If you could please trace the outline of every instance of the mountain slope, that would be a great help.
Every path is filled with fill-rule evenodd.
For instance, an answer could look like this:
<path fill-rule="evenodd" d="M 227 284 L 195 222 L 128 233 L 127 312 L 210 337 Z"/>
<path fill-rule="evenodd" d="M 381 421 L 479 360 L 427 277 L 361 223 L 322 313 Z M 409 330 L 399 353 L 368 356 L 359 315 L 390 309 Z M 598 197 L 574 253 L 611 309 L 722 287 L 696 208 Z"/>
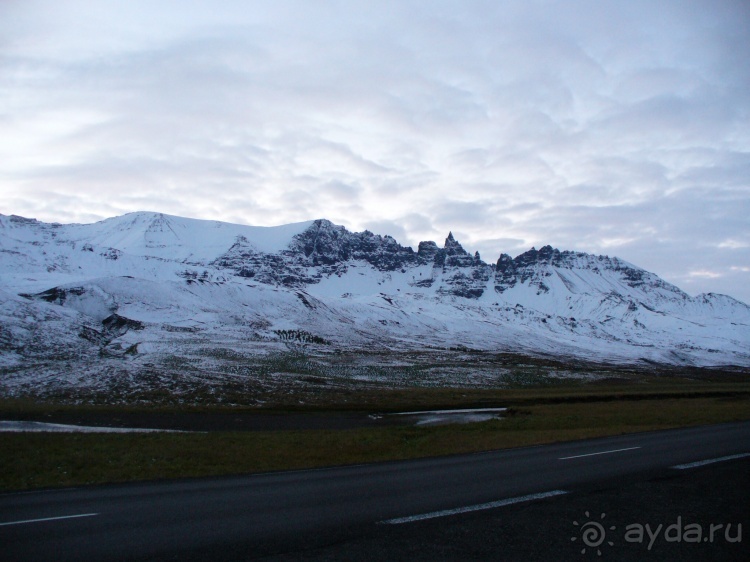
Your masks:
<path fill-rule="evenodd" d="M 85 225 L 48 224 L 20 217 L 0 215 L 0 348 L 2 352 L 0 393 L 23 393 L 43 381 L 50 386 L 83 384 L 111 392 L 114 377 L 126 387 L 154 384 L 155 373 L 166 373 L 182 386 L 237 376 L 259 381 L 253 366 L 259 358 L 300 346 L 316 353 L 442 350 L 460 348 L 625 364 L 656 363 L 699 366 L 750 365 L 750 307 L 727 296 L 710 294 L 692 297 L 654 275 L 617 258 L 544 248 L 531 250 L 514 258 L 504 253 L 492 265 L 466 251 L 450 233 L 442 247 L 432 242 L 421 242 L 416 252 L 388 236 L 351 232 L 324 219 L 271 228 L 195 220 L 144 211 Z"/>

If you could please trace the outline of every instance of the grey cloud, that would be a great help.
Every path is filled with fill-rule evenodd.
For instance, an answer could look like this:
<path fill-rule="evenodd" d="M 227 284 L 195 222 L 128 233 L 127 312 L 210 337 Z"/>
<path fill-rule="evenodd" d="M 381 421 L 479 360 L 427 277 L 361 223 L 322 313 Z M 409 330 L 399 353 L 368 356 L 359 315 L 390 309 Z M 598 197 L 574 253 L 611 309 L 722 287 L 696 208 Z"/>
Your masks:
<path fill-rule="evenodd" d="M 725 152 L 717 155 L 720 162 L 716 162 L 710 165 L 693 166 L 686 169 L 674 180 L 676 184 L 696 186 L 720 186 L 725 189 L 730 186 L 746 193 L 748 188 L 748 178 L 750 178 L 750 152 L 742 153 L 729 153 Z"/>
<path fill-rule="evenodd" d="M 348 184 L 341 181 L 332 180 L 325 183 L 316 189 L 316 193 L 324 196 L 341 200 L 354 201 L 358 200 L 358 197 L 362 190 L 362 188 L 352 184 Z"/>
<path fill-rule="evenodd" d="M 418 247 L 419 242 L 439 239 L 438 232 L 433 225 L 431 217 L 420 213 L 412 212 L 398 217 L 392 220 L 376 222 L 365 223 L 365 226 L 374 232 L 382 234 L 388 233 L 398 240 L 403 246 L 411 246 L 415 251 Z M 382 228 L 387 229 L 382 231 L 377 229 Z"/>
<path fill-rule="evenodd" d="M 522 253 L 530 248 L 523 239 L 515 238 L 497 238 L 493 239 L 482 240 L 474 244 L 474 245 L 484 261 L 490 263 L 494 263 L 502 253 L 508 254 L 514 257 Z"/>
<path fill-rule="evenodd" d="M 711 86 L 697 73 L 683 69 L 669 68 L 647 68 L 638 70 L 624 76 L 617 85 L 614 94 L 615 98 L 626 103 L 634 103 L 652 99 L 657 99 L 677 95 L 681 97 L 692 97 Z"/>
<path fill-rule="evenodd" d="M 8 207 L 3 210 L 3 214 L 15 214 L 31 218 L 50 221 L 48 217 L 62 214 L 68 217 L 64 222 L 72 222 L 77 223 L 94 222 L 112 216 L 122 214 L 122 209 L 117 203 L 111 204 L 105 201 L 98 205 L 92 207 L 90 199 L 86 194 L 73 194 L 48 190 L 39 190 L 38 200 L 31 201 L 22 193 L 7 199 Z M 96 210 L 92 212 L 92 208 Z"/>
<path fill-rule="evenodd" d="M 715 101 L 707 103 L 671 95 L 666 95 L 652 98 L 619 108 L 612 114 L 596 120 L 591 123 L 599 138 L 604 137 L 611 139 L 618 144 L 632 147 L 636 142 L 640 150 L 647 149 L 667 143 L 680 147 L 693 144 L 698 140 L 702 142 L 718 142 L 729 129 L 733 120 L 733 109 Z"/>
<path fill-rule="evenodd" d="M 449 199 L 436 202 L 432 205 L 430 211 L 431 215 L 435 217 L 434 222 L 437 226 L 449 229 L 463 227 L 485 222 L 489 217 L 489 210 L 486 204 L 482 202 L 473 202 L 450 200 Z"/>
<path fill-rule="evenodd" d="M 731 282 L 747 272 L 732 271 L 731 267 L 745 262 L 750 250 L 739 243 L 737 248 L 724 243 L 733 236 L 740 240 L 750 240 L 750 230 L 746 218 L 750 212 L 750 201 L 736 192 L 705 189 L 680 192 L 633 205 L 587 206 L 554 206 L 543 211 L 529 224 L 521 225 L 537 246 L 548 243 L 558 247 L 618 256 L 646 268 L 679 285 L 686 283 L 685 289 L 696 289 L 692 292 L 705 292 L 700 283 L 706 281 L 690 275 L 691 271 L 713 270 L 719 277 L 710 280 L 715 284 L 717 292 L 723 291 L 748 301 L 747 294 Z"/>
<path fill-rule="evenodd" d="M 453 229 L 467 247 L 479 249 L 487 260 L 547 243 L 564 248 L 615 253 L 695 289 L 715 286 L 749 300 L 750 273 L 740 269 L 747 238 L 750 108 L 750 8 L 741 0 L 601 1 L 577 0 L 571 3 L 473 0 L 403 1 L 384 8 L 382 2 L 256 2 L 254 10 L 237 1 L 178 10 L 136 1 L 117 7 L 94 2 L 65 4 L 36 0 L 0 5 L 0 201 L 4 209 L 49 220 L 96 218 L 147 207 L 202 218 L 270 224 L 324 217 L 357 229 L 380 225 L 416 244 L 421 238 L 441 240 Z M 704 267 L 722 273 L 713 279 L 690 274 Z"/>
<path fill-rule="evenodd" d="M 378 198 L 388 200 L 401 200 L 405 194 L 411 194 L 426 193 L 428 198 L 432 199 L 432 195 L 436 189 L 439 194 L 442 190 L 439 183 L 443 180 L 443 175 L 438 171 L 419 166 L 414 170 L 397 171 L 390 175 L 382 177 L 368 177 L 365 181 Z"/>
<path fill-rule="evenodd" d="M 365 228 L 377 234 L 391 236 L 403 245 L 409 245 L 407 241 L 407 234 L 405 229 L 396 221 L 382 220 L 378 221 L 371 221 L 364 224 Z"/>
<path fill-rule="evenodd" d="M 568 185 L 560 194 L 560 199 L 569 202 L 581 202 L 592 205 L 633 204 L 648 198 L 659 197 L 668 191 L 673 185 L 669 177 L 670 170 L 662 164 L 648 159 L 640 160 L 615 157 L 592 158 L 578 166 L 577 174 L 586 178 L 585 182 Z"/>
<path fill-rule="evenodd" d="M 407 215 L 403 216 L 398 219 L 399 224 L 402 224 L 408 231 L 422 231 L 422 232 L 431 230 L 433 226 L 431 218 L 426 215 L 418 213 L 408 213 Z"/>

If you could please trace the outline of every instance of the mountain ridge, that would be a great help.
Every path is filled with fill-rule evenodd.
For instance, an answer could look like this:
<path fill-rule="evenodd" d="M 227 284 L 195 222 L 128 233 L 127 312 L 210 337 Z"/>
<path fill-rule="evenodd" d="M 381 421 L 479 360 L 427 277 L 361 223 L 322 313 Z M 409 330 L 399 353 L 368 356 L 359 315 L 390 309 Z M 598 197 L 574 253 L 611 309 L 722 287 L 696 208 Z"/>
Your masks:
<path fill-rule="evenodd" d="M 83 226 L 46 223 L 22 217 L 0 215 L 0 393 L 21 393 L 32 388 L 43 374 L 53 389 L 71 384 L 68 370 L 78 371 L 89 386 L 113 384 L 110 371 L 132 381 L 157 368 L 179 378 L 171 363 L 188 364 L 192 376 L 226 378 L 231 367 L 242 370 L 259 357 L 292 349 L 306 353 L 375 352 L 409 353 L 427 349 L 471 349 L 492 353 L 508 352 L 635 365 L 656 363 L 689 366 L 750 365 L 750 307 L 730 296 L 708 293 L 693 297 L 654 274 L 618 258 L 544 247 L 531 249 L 514 257 L 503 253 L 491 264 L 466 251 L 450 232 L 441 247 L 433 241 L 420 242 L 416 251 L 386 235 L 352 231 L 323 219 L 272 227 L 254 227 L 140 211 Z"/>
<path fill-rule="evenodd" d="M 130 234 L 128 230 L 150 219 L 148 226 L 143 233 L 146 243 L 137 255 L 159 259 L 159 249 L 169 247 L 171 253 L 175 246 L 148 239 L 148 234 L 168 232 L 179 240 L 170 219 L 186 223 L 212 225 L 217 229 L 231 230 L 236 239 L 228 247 L 225 242 L 219 247 L 229 251 L 243 241 L 255 253 L 280 253 L 289 255 L 290 251 L 302 251 L 314 266 L 332 265 L 349 260 L 364 259 L 380 269 L 388 271 L 394 270 L 405 262 L 424 265 L 434 259 L 436 265 L 467 267 L 478 265 L 489 265 L 481 260 L 478 251 L 472 257 L 449 231 L 442 249 L 433 241 L 421 241 L 417 253 L 409 246 L 402 246 L 391 236 L 374 234 L 370 231 L 352 232 L 323 218 L 276 226 L 252 226 L 213 220 L 186 218 L 152 211 L 137 211 L 91 223 L 48 223 L 15 215 L 0 215 L 0 229 L 8 231 L 7 222 L 57 229 L 68 227 L 77 228 L 90 228 L 98 225 L 115 224 L 126 233 Z M 548 244 L 539 250 L 534 247 L 514 257 L 502 252 L 494 265 L 494 270 L 502 272 L 504 276 L 530 266 L 550 264 L 560 267 L 570 266 L 573 258 L 603 260 L 633 276 L 632 281 L 638 281 L 644 271 L 653 279 L 658 277 L 620 258 L 554 248 Z M 111 232 L 90 237 L 100 245 L 122 253 L 125 234 L 117 241 Z M 200 259 L 192 254 L 186 257 L 170 255 L 169 257 L 189 263 L 200 263 Z M 375 260 L 371 253 L 381 249 L 384 244 L 388 246 L 382 263 Z M 258 244 L 258 233 L 264 231 L 273 235 L 260 237 L 263 241 Z M 351 238 L 358 238 L 361 242 L 352 250 Z M 126 244 L 123 251 L 133 253 L 132 244 Z M 74 242 L 87 238 L 80 235 L 70 239 Z M 310 232 L 313 228 L 317 231 L 312 236 L 300 237 Z M 252 231 L 251 240 L 242 230 Z M 217 255 L 212 262 L 218 262 L 224 255 Z M 675 287 L 663 280 L 659 280 L 664 286 Z M 218 244 L 203 244 L 210 249 Z M 282 246 L 285 235 L 289 245 Z M 321 240 L 321 230 L 328 240 Z M 332 245 L 331 232 L 336 232 Z"/>

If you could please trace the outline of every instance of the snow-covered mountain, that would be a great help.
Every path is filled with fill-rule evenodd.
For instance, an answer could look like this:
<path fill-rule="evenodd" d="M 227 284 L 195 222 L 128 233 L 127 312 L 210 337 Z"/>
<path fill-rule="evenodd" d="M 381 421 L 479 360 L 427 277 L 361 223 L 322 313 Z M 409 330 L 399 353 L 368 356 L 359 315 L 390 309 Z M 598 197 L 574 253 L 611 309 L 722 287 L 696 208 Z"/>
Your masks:
<path fill-rule="evenodd" d="M 177 379 L 208 372 L 229 378 L 243 362 L 292 346 L 305 346 L 318 353 L 469 349 L 631 364 L 647 362 L 700 366 L 750 366 L 750 307 L 730 297 L 713 294 L 690 296 L 651 273 L 616 258 L 545 248 L 530 250 L 514 258 L 503 253 L 495 263 L 485 263 L 477 253 L 470 255 L 450 233 L 442 246 L 422 241 L 415 252 L 394 239 L 369 232 L 353 233 L 324 219 L 276 227 L 254 227 L 141 212 L 84 225 L 47 223 L 21 217 L 0 215 L 0 392 L 13 393 L 31 385 L 54 386 L 62 378 L 69 384 L 89 384 L 93 375 L 127 381 L 150 372 L 172 372 Z"/>

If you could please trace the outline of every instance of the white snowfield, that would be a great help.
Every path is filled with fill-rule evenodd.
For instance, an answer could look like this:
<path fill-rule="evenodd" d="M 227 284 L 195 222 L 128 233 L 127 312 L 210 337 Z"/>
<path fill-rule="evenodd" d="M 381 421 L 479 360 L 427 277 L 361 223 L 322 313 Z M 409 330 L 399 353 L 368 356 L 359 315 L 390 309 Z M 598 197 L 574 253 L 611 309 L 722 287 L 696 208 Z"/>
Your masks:
<path fill-rule="evenodd" d="M 650 273 L 615 258 L 566 252 L 554 258 L 517 263 L 501 277 L 500 265 L 482 263 L 477 256 L 471 266 L 413 260 L 396 267 L 375 267 L 375 260 L 362 253 L 330 265 L 323 256 L 300 254 L 300 236 L 317 244 L 312 228 L 326 236 L 349 236 L 342 228 L 318 220 L 276 227 L 255 227 L 141 212 L 84 225 L 51 224 L 0 214 L 0 393 L 12 394 L 60 385 L 86 385 L 99 376 L 126 386 L 169 367 L 185 382 L 206 373 L 225 378 L 241 375 L 234 368 L 247 357 L 262 357 L 294 345 L 325 353 L 340 351 L 407 351 L 456 348 L 580 359 L 605 363 L 640 364 L 646 362 L 695 366 L 750 366 L 750 307 L 730 297 L 711 293 L 692 297 Z M 474 288 L 472 297 L 459 296 L 458 286 Z M 396 243 L 378 236 L 379 244 Z"/>
<path fill-rule="evenodd" d="M 21 432 L 70 433 L 143 433 L 166 432 L 173 433 L 182 431 L 145 428 L 131 428 L 75 425 L 67 424 L 60 424 L 31 421 L 12 421 L 0 420 L 0 432 L 6 432 L 17 433 Z"/>

